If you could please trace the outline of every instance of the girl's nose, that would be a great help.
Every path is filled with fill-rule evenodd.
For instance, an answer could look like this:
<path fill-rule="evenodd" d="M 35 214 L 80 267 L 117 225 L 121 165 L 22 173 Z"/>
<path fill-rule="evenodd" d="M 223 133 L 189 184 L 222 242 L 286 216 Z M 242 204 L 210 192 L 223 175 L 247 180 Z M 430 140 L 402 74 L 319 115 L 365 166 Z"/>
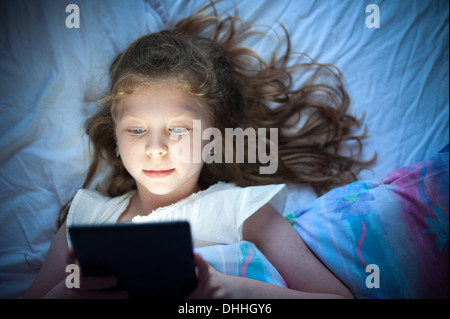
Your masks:
<path fill-rule="evenodd" d="M 148 140 L 147 142 L 145 151 L 147 156 L 152 157 L 159 157 L 164 156 L 167 154 L 168 150 L 168 146 L 166 142 L 162 136 L 158 136 L 157 134 L 149 134 L 151 135 Z"/>

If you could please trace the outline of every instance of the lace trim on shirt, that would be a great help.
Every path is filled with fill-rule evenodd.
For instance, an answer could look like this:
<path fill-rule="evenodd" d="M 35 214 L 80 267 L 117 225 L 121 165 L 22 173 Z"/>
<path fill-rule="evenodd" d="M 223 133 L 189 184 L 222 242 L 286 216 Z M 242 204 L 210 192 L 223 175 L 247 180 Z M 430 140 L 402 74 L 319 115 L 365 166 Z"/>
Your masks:
<path fill-rule="evenodd" d="M 219 186 L 225 184 L 221 182 L 211 185 L 211 186 L 204 190 L 201 190 L 190 195 L 172 204 L 166 206 L 160 207 L 154 210 L 148 214 L 142 215 L 137 215 L 132 218 L 132 221 L 136 221 L 139 219 L 147 217 L 147 216 L 157 214 L 166 210 L 170 209 L 174 209 L 181 206 L 186 204 L 187 203 L 192 202 L 196 200 L 202 195 L 206 193 L 211 191 Z"/>

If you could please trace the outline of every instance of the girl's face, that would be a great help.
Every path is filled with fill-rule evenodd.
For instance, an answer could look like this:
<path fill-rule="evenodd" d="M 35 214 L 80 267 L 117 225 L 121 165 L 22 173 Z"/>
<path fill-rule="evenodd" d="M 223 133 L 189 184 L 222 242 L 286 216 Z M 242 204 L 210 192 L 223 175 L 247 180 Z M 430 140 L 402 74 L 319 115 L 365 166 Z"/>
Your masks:
<path fill-rule="evenodd" d="M 175 83 L 166 82 L 157 85 L 140 88 L 136 90 L 131 94 L 123 96 L 118 104 L 115 128 L 116 141 L 122 161 L 126 169 L 135 180 L 139 192 L 147 191 L 155 195 L 168 195 L 184 197 L 199 189 L 198 180 L 204 161 L 193 161 L 194 153 L 198 151 L 198 147 L 194 148 L 194 144 L 203 148 L 209 141 L 194 141 L 194 137 L 198 138 L 210 124 L 208 113 L 199 103 L 195 97 L 181 90 Z M 183 156 L 172 160 L 175 155 L 179 155 Z M 197 125 L 193 125 L 196 119 Z M 191 150 L 182 152 L 179 150 Z"/>

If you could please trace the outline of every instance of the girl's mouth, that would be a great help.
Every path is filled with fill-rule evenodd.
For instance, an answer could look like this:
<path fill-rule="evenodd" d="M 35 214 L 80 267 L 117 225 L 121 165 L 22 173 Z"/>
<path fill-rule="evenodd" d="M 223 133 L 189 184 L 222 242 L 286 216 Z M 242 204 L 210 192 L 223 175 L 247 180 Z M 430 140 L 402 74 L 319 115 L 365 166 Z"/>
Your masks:
<path fill-rule="evenodd" d="M 169 175 L 175 171 L 174 167 L 173 169 L 165 170 L 143 170 L 143 171 L 148 177 L 153 178 L 163 178 Z"/>

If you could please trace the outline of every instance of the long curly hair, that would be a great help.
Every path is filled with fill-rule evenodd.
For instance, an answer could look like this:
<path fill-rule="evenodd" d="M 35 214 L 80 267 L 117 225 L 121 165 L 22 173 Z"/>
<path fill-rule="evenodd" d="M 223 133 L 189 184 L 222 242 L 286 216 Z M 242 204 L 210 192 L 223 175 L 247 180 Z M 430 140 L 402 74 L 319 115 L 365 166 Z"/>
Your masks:
<path fill-rule="evenodd" d="M 111 168 L 111 174 L 105 182 L 104 188 L 109 196 L 118 196 L 136 188 L 135 182 L 116 155 L 116 144 L 114 136 L 115 111 L 121 97 L 139 88 L 168 78 L 175 81 L 185 91 L 195 96 L 207 108 L 213 125 L 223 133 L 226 128 L 278 128 L 278 170 L 272 175 L 259 174 L 260 163 L 224 163 L 204 164 L 199 180 L 199 185 L 205 188 L 219 181 L 232 182 L 239 186 L 261 185 L 279 183 L 308 183 L 319 195 L 334 187 L 355 181 L 360 170 L 370 165 L 375 159 L 364 162 L 359 159 L 365 134 L 353 135 L 353 129 L 359 127 L 361 121 L 348 113 L 350 99 L 344 88 L 340 71 L 333 65 L 316 63 L 305 55 L 299 54 L 306 62 L 292 63 L 295 54 L 291 50 L 289 35 L 282 26 L 286 46 L 281 55 L 275 49 L 269 61 L 264 61 L 258 54 L 243 45 L 243 41 L 258 34 L 249 25 L 235 16 L 219 17 L 213 4 L 209 4 L 190 16 L 183 19 L 165 30 L 143 36 L 133 42 L 115 58 L 110 68 L 110 90 L 100 101 L 100 109 L 88 122 L 86 131 L 90 138 L 94 149 L 93 157 L 82 188 L 88 188 L 104 162 Z M 65 220 L 70 206 L 71 200 L 61 209 L 59 223 Z M 298 74 L 309 77 L 299 88 L 293 78 Z M 350 144 L 354 151 L 343 154 L 341 148 Z M 270 143 L 269 135 L 266 144 Z"/>

